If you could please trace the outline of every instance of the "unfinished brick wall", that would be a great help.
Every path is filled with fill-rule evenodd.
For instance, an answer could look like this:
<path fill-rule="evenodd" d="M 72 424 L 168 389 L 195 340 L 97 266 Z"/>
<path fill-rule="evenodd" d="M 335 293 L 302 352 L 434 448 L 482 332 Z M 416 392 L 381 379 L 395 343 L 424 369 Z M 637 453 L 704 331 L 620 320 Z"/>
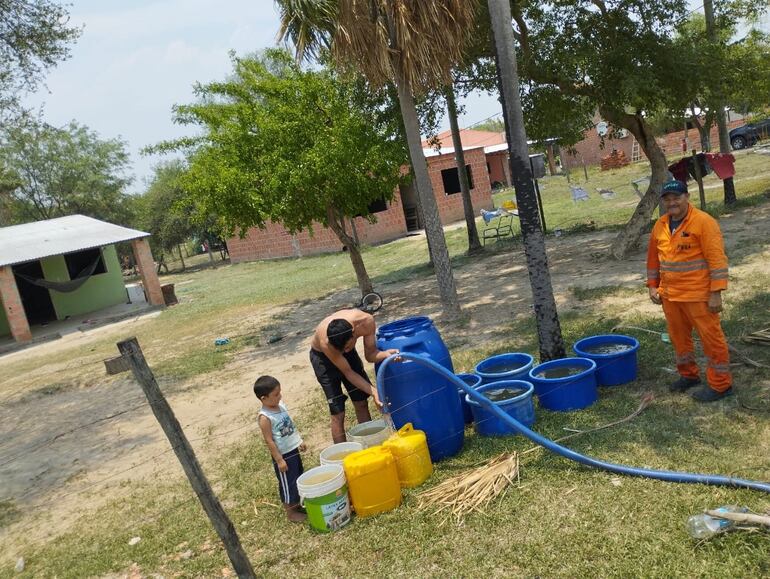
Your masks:
<path fill-rule="evenodd" d="M 3 306 L 12 337 L 18 342 L 30 341 L 32 337 L 30 328 L 11 266 L 2 266 L 0 269 L 0 300 Z"/>
<path fill-rule="evenodd" d="M 627 137 L 619 139 L 605 138 L 603 150 L 601 146 L 601 139 L 593 126 L 585 132 L 584 139 L 574 146 L 575 154 L 568 154 L 566 148 L 562 148 L 562 163 L 573 169 L 581 167 L 583 163 L 590 166 L 600 164 L 602 159 L 610 154 L 614 150 L 624 153 L 628 159 L 632 159 L 632 149 L 635 138 L 630 133 Z M 662 135 L 656 139 L 667 157 L 674 157 L 683 155 L 682 141 L 685 137 L 685 131 L 681 130 Z M 688 152 L 693 149 L 702 150 L 699 132 L 694 128 L 687 131 L 689 142 Z M 710 134 L 712 151 L 719 151 L 718 129 L 715 124 L 711 129 Z M 736 127 L 744 125 L 746 121 L 742 119 L 728 122 L 728 131 Z M 640 148 L 641 159 L 646 160 L 644 153 Z"/>
<path fill-rule="evenodd" d="M 464 219 L 464 211 L 461 193 L 445 194 L 441 170 L 457 167 L 454 154 L 447 154 L 428 158 L 428 169 L 438 206 L 440 218 L 444 225 Z M 491 209 L 493 205 L 491 194 L 491 185 L 487 165 L 487 159 L 482 148 L 464 151 L 466 165 L 470 165 L 474 187 L 471 191 L 471 197 L 475 215 L 482 209 Z"/>
<path fill-rule="evenodd" d="M 312 234 L 307 230 L 300 232 L 293 236 L 279 223 L 268 222 L 264 229 L 250 228 L 245 238 L 234 237 L 227 241 L 230 258 L 232 263 L 262 259 L 271 259 L 328 253 L 342 250 L 342 244 L 334 232 L 316 223 Z M 360 244 L 370 245 L 398 238 L 406 234 L 406 225 L 400 199 L 397 192 L 396 196 L 385 211 L 376 213 L 377 222 L 371 223 L 361 217 L 353 219 Z"/>

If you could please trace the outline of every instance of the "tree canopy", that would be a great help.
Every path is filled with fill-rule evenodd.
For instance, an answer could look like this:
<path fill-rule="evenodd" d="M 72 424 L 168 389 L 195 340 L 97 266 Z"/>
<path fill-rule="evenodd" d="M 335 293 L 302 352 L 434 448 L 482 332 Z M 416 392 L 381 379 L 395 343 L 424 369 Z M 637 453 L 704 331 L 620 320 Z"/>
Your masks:
<path fill-rule="evenodd" d="M 177 122 L 201 126 L 205 132 L 199 139 L 165 144 L 161 148 L 188 147 L 190 168 L 182 180 L 200 215 L 219 215 L 228 234 L 237 231 L 243 234 L 250 226 L 264 227 L 268 221 L 279 222 L 291 233 L 313 228 L 317 222 L 332 229 L 351 252 L 351 258 L 360 258 L 348 221 L 361 214 L 373 222 L 376 218 L 369 209 L 373 202 L 391 199 L 400 178 L 400 168 L 407 158 L 402 141 L 397 138 L 400 127 L 382 106 L 382 95 L 370 96 L 361 80 L 342 76 L 330 69 L 304 70 L 284 50 L 270 49 L 255 57 L 233 58 L 233 73 L 227 81 L 200 85 L 196 88 L 198 103 L 176 107 Z"/>
<path fill-rule="evenodd" d="M 19 97 L 21 92 L 34 90 L 41 81 L 46 71 L 70 56 L 70 44 L 76 40 L 80 34 L 80 29 L 69 25 L 69 16 L 65 7 L 49 0 L 0 0 L 0 119 L 7 117 L 9 113 L 18 108 Z"/>
<path fill-rule="evenodd" d="M 125 143 L 119 139 L 104 140 L 84 126 L 73 122 L 61 128 L 34 121 L 26 121 L 7 128 L 0 136 L 0 191 L 8 220 L 13 224 L 53 218 L 73 214 L 81 214 L 121 224 L 131 222 L 130 198 L 124 191 L 131 179 L 124 174 L 128 167 L 128 156 Z"/>

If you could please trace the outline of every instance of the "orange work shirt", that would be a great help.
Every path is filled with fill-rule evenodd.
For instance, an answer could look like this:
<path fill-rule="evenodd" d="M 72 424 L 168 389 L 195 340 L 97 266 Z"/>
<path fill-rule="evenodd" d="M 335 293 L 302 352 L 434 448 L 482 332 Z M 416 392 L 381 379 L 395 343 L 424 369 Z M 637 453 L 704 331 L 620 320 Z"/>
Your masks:
<path fill-rule="evenodd" d="M 669 225 L 670 215 L 665 215 L 657 220 L 650 235 L 647 257 L 647 287 L 658 287 L 660 295 L 669 301 L 691 302 L 708 301 L 710 292 L 726 290 L 728 282 L 728 265 L 721 231 L 715 218 L 689 204 L 688 213 L 672 235 Z"/>

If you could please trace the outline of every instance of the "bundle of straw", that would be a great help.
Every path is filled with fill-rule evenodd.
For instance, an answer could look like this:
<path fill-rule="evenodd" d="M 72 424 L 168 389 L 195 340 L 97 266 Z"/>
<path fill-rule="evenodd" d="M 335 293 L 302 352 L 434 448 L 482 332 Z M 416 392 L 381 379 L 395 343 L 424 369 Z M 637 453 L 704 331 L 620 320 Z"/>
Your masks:
<path fill-rule="evenodd" d="M 458 525 L 466 515 L 474 511 L 479 511 L 491 501 L 502 494 L 508 485 L 519 480 L 519 456 L 517 452 L 502 454 L 489 462 L 473 470 L 448 479 L 418 496 L 418 510 L 433 510 L 435 514 L 443 512 L 446 516 L 441 524 L 453 518 Z"/>
<path fill-rule="evenodd" d="M 770 327 L 765 329 L 756 331 L 749 334 L 743 337 L 744 342 L 762 345 L 770 345 Z"/>

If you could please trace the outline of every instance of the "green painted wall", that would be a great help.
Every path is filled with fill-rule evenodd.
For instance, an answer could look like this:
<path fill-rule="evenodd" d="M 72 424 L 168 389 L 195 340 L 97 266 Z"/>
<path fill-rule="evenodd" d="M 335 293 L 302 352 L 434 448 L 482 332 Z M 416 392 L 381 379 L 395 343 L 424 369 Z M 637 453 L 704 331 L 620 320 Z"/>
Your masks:
<path fill-rule="evenodd" d="M 127 302 L 127 296 L 121 270 L 114 244 L 101 249 L 107 273 L 92 276 L 87 282 L 76 291 L 69 293 L 65 293 L 49 290 L 54 308 L 58 319 L 63 319 L 67 316 L 73 316 L 95 311 L 114 305 Z M 69 281 L 69 276 L 63 254 L 42 259 L 41 263 L 45 279 L 53 281 Z M 10 335 L 10 330 L 4 310 L 0 308 L 0 336 Z"/>
<path fill-rule="evenodd" d="M 73 316 L 95 311 L 114 305 L 127 302 L 127 296 L 114 244 L 101 249 L 107 273 L 92 276 L 87 282 L 76 291 L 69 293 L 64 293 L 50 290 L 51 297 L 58 319 L 63 319 L 67 316 Z M 69 281 L 69 276 L 63 255 L 58 255 L 41 260 L 42 267 L 45 279 L 53 281 Z"/>

